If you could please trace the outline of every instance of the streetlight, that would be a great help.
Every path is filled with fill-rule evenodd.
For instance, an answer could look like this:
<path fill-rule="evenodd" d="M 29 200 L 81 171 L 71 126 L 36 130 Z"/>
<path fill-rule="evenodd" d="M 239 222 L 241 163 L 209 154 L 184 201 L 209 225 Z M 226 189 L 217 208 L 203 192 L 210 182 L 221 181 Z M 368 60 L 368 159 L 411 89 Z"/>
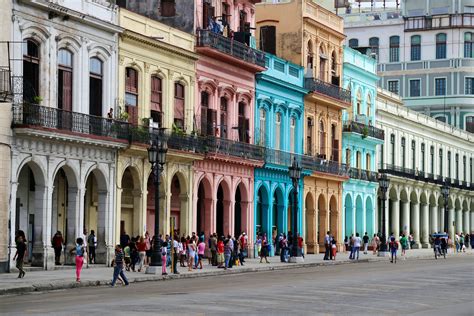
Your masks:
<path fill-rule="evenodd" d="M 385 205 L 387 198 L 386 194 L 388 190 L 390 182 L 390 178 L 389 180 L 386 173 L 380 173 L 378 179 L 379 183 L 379 187 L 381 191 L 382 195 L 382 232 L 380 240 L 380 247 L 378 255 L 381 256 L 385 256 L 387 249 L 386 238 L 385 234 L 386 230 L 385 223 L 386 225 L 385 212 Z"/>
<path fill-rule="evenodd" d="M 150 266 L 147 268 L 146 273 L 154 274 L 159 272 L 158 266 L 162 266 L 160 249 L 161 247 L 161 241 L 159 238 L 159 198 L 160 176 L 166 161 L 166 154 L 168 149 L 167 144 L 167 139 L 164 132 L 165 128 L 159 128 L 157 137 L 151 141 L 151 145 L 148 149 L 148 159 L 152 167 L 154 188 L 155 210 L 154 235 L 153 247 Z"/>
<path fill-rule="evenodd" d="M 289 261 L 295 263 L 299 262 L 303 262 L 304 260 L 300 249 L 298 249 L 298 200 L 297 202 L 298 196 L 298 185 L 301 175 L 302 168 L 301 168 L 296 160 L 296 157 L 294 157 L 292 165 L 289 168 L 289 176 L 292 180 L 294 190 L 293 191 L 293 203 L 294 201 L 293 210 L 293 242 L 292 253 Z"/>
<path fill-rule="evenodd" d="M 449 222 L 448 224 L 449 218 L 447 209 L 448 203 L 449 194 L 450 186 L 449 188 L 448 183 L 445 178 L 445 180 L 441 188 L 441 192 L 443 196 L 444 202 L 444 231 L 447 235 L 448 234 L 449 226 Z"/>

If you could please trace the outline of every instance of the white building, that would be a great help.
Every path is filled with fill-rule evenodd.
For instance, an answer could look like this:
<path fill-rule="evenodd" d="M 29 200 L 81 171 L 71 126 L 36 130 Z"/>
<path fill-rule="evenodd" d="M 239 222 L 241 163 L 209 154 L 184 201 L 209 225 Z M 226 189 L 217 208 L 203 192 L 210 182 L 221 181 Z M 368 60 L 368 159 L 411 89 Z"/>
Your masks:
<path fill-rule="evenodd" d="M 98 239 L 97 262 L 108 263 L 113 250 L 115 205 L 116 151 L 127 146 L 127 142 L 123 138 L 120 123 L 105 118 L 116 99 L 118 33 L 122 30 L 117 26 L 118 9 L 114 1 L 94 0 L 77 1 L 73 0 L 54 1 L 36 0 L 28 1 L 14 0 L 12 15 L 12 41 L 24 43 L 12 46 L 13 75 L 23 78 L 23 101 L 16 101 L 14 105 L 10 210 L 10 234 L 11 260 L 15 251 L 15 233 L 20 230 L 25 233 L 29 247 L 29 259 L 33 265 L 49 269 L 54 268 L 54 254 L 50 241 L 57 230 L 61 231 L 67 243 L 65 253 L 74 246 L 75 238 L 83 236 L 83 230 L 95 230 Z M 72 262 L 68 254 L 61 261 Z"/>
<path fill-rule="evenodd" d="M 449 232 L 451 236 L 456 232 L 474 232 L 474 183 L 473 179 L 474 169 L 473 163 L 474 155 L 474 135 L 462 130 L 405 107 L 398 96 L 385 90 L 378 89 L 377 98 L 377 126 L 385 131 L 385 143 L 379 147 L 378 159 L 379 173 L 386 173 L 391 181 L 387 194 L 388 198 L 385 208 L 385 234 L 393 233 L 397 236 L 403 233 L 413 235 L 417 245 L 427 247 L 429 242 L 428 235 L 435 232 L 444 231 L 444 201 L 439 189 L 445 182 L 450 188 L 447 208 L 449 216 Z M 382 212 L 382 204 L 379 198 L 378 222 L 381 226 Z"/>

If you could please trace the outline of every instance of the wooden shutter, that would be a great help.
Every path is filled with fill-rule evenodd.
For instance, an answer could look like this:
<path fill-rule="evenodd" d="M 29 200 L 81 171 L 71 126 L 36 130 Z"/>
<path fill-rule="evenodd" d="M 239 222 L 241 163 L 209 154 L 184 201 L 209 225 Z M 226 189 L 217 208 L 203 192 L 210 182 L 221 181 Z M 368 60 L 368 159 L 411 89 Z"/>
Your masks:
<path fill-rule="evenodd" d="M 184 127 L 184 109 L 185 105 L 184 92 L 184 86 L 178 83 L 175 83 L 175 90 L 174 111 L 174 122 L 180 127 Z"/>
<path fill-rule="evenodd" d="M 271 54 L 276 54 L 276 30 L 275 26 L 264 26 L 260 28 L 261 44 L 261 50 Z"/>
<path fill-rule="evenodd" d="M 208 108 L 205 106 L 201 106 L 201 134 L 206 135 L 207 135 L 208 123 Z"/>
<path fill-rule="evenodd" d="M 216 132 L 217 118 L 217 110 L 209 109 L 207 113 L 207 124 L 208 122 L 207 129 L 207 134 L 213 136 L 215 136 L 216 135 L 215 130 Z"/>
<path fill-rule="evenodd" d="M 162 106 L 161 108 L 162 98 L 162 82 L 161 78 L 154 76 L 151 79 L 151 110 L 153 111 L 162 112 Z"/>
<path fill-rule="evenodd" d="M 68 71 L 64 71 L 62 72 L 63 76 L 63 109 L 67 111 L 72 111 L 72 72 Z"/>
<path fill-rule="evenodd" d="M 137 71 L 131 68 L 126 68 L 126 92 L 135 93 L 135 94 L 138 93 L 138 76 Z"/>
<path fill-rule="evenodd" d="M 128 118 L 129 123 L 134 125 L 138 125 L 138 107 L 134 106 L 126 106 L 126 110 L 129 116 L 129 120 Z"/>

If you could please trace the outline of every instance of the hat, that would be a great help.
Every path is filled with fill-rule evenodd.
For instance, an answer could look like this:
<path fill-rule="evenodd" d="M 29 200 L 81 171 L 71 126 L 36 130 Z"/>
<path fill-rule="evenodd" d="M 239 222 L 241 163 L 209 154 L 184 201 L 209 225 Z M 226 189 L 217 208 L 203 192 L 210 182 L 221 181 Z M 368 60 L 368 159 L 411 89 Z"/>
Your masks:
<path fill-rule="evenodd" d="M 245 236 L 247 234 L 244 232 L 241 234 Z"/>

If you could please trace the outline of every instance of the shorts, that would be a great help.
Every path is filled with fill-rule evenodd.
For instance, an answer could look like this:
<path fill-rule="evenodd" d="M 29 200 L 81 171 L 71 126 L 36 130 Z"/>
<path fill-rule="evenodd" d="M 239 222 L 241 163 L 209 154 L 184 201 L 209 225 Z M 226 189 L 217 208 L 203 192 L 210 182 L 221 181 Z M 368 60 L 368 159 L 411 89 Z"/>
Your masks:
<path fill-rule="evenodd" d="M 203 254 L 198 254 L 199 260 L 201 260 L 205 257 L 204 256 Z"/>

